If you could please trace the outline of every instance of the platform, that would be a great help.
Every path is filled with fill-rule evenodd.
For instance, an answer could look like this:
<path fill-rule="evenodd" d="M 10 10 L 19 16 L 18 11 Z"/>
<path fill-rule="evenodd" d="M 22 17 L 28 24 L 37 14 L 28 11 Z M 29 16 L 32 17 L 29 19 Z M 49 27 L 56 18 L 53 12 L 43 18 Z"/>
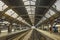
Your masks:
<path fill-rule="evenodd" d="M 0 34 L 0 38 L 1 37 L 7 36 L 15 34 L 28 30 L 29 29 L 25 29 L 23 30 L 22 30 L 14 32 L 9 33 L 7 32 L 3 32 Z"/>
<path fill-rule="evenodd" d="M 44 30 L 36 29 L 38 31 L 42 34 L 51 38 L 55 40 L 60 40 L 60 35 L 56 35 L 56 34 L 45 31 Z"/>

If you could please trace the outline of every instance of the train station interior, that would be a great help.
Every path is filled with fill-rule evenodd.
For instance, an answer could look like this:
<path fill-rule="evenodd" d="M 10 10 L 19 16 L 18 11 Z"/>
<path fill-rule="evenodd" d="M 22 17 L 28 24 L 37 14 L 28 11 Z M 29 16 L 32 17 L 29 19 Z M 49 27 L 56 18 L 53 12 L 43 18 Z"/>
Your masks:
<path fill-rule="evenodd" d="M 0 40 L 60 40 L 60 0 L 0 0 Z"/>

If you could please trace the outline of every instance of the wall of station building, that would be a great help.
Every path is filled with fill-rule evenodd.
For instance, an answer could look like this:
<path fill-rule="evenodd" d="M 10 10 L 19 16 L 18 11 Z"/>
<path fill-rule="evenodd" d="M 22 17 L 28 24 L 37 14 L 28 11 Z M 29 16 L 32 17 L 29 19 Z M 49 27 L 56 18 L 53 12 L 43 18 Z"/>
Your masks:
<path fill-rule="evenodd" d="M 45 27 L 41 26 L 40 25 L 39 29 L 43 29 L 44 30 L 49 31 L 49 28 L 52 26 L 50 25 L 46 26 L 43 26 Z M 57 24 L 56 26 L 58 29 L 58 33 L 60 33 L 60 24 Z"/>
<path fill-rule="evenodd" d="M 60 24 L 55 25 L 58 27 L 58 31 L 60 34 Z"/>

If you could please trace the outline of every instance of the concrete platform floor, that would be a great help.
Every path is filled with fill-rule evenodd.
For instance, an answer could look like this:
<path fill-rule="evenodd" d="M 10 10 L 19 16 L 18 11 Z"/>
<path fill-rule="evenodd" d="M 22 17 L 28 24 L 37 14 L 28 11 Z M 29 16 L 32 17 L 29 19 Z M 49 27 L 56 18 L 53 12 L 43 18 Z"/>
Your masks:
<path fill-rule="evenodd" d="M 52 33 L 42 30 L 38 29 L 36 29 L 36 30 L 45 35 L 55 40 L 60 40 L 60 35 L 59 35 Z"/>

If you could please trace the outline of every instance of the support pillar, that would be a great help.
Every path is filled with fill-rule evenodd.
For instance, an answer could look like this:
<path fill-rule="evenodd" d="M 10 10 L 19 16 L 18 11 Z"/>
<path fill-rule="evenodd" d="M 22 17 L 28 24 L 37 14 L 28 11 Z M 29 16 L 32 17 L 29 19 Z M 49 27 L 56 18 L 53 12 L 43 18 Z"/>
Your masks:
<path fill-rule="evenodd" d="M 50 27 L 49 23 L 48 26 L 48 32 L 50 28 Z"/>
<path fill-rule="evenodd" d="M 53 32 L 52 27 L 53 29 L 54 20 L 51 20 L 50 22 L 51 28 L 51 32 Z"/>
<path fill-rule="evenodd" d="M 8 33 L 11 33 L 12 31 L 12 26 L 10 24 L 8 28 Z"/>
<path fill-rule="evenodd" d="M 1 33 L 1 27 L 0 29 L 0 35 Z"/>
<path fill-rule="evenodd" d="M 44 30 L 44 25 L 42 25 L 42 30 Z"/>
<path fill-rule="evenodd" d="M 0 33 L 1 35 L 2 26 L 0 24 Z"/>
<path fill-rule="evenodd" d="M 20 31 L 21 29 L 21 23 L 20 25 Z"/>
<path fill-rule="evenodd" d="M 16 26 L 14 24 L 14 33 L 16 30 Z"/>
<path fill-rule="evenodd" d="M 47 27 L 48 29 L 47 30 L 49 31 L 49 23 L 47 21 Z"/>

